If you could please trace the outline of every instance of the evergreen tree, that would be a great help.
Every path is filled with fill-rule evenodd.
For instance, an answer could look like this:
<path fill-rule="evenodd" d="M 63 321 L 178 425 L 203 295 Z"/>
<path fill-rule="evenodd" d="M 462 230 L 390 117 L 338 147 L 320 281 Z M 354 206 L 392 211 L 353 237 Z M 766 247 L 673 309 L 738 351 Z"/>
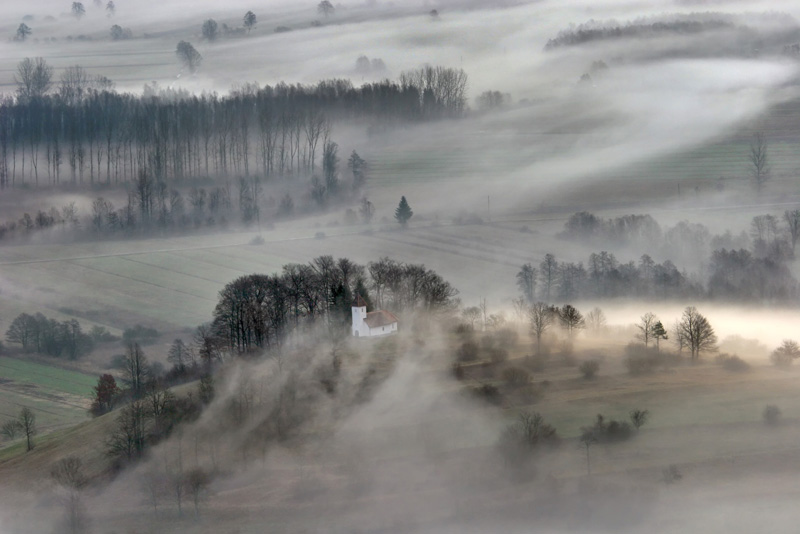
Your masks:
<path fill-rule="evenodd" d="M 402 196 L 399 204 L 395 212 L 395 218 L 401 226 L 405 228 L 408 222 L 413 215 L 413 211 L 411 209 L 405 197 L 406 196 Z"/>

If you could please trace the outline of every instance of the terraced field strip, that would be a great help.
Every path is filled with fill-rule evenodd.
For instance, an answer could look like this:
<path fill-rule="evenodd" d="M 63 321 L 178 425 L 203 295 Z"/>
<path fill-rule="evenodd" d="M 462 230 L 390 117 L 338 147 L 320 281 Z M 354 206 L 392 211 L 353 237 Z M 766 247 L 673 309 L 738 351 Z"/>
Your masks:
<path fill-rule="evenodd" d="M 96 377 L 86 374 L 41 364 L 34 362 L 29 362 L 14 358 L 0 357 L 0 377 L 20 382 L 30 383 L 43 388 L 81 396 L 88 396 L 96 384 Z"/>

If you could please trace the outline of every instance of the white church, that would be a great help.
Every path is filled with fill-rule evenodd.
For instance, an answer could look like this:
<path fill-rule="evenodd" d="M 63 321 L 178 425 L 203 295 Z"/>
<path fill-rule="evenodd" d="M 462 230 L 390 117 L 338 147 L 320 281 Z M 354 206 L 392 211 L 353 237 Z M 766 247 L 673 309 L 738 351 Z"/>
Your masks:
<path fill-rule="evenodd" d="M 383 310 L 379 310 L 367 313 L 367 304 L 359 294 L 355 299 L 352 305 L 352 336 L 357 337 L 378 337 L 392 334 L 397 332 L 398 324 L 398 320 L 396 316 L 390 312 Z"/>

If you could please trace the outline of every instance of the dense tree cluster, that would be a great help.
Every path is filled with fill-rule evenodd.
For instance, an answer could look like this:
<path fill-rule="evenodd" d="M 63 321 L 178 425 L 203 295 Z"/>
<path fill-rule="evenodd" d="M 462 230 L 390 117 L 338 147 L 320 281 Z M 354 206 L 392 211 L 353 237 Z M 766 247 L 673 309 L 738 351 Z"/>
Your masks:
<path fill-rule="evenodd" d="M 15 318 L 6 332 L 7 341 L 21 345 L 22 349 L 27 352 L 36 352 L 56 357 L 64 357 L 75 359 L 91 351 L 94 346 L 94 341 L 91 336 L 83 332 L 80 323 L 75 319 L 59 322 L 53 319 L 49 319 L 40 313 L 33 315 L 23 313 Z"/>
<path fill-rule="evenodd" d="M 421 265 L 407 264 L 384 258 L 364 266 L 355 263 L 346 258 L 335 259 L 331 256 L 321 256 L 306 264 L 289 264 L 284 266 L 282 272 L 270 275 L 254 274 L 241 277 L 226 285 L 220 293 L 220 299 L 214 311 L 213 332 L 234 351 L 241 352 L 280 346 L 291 332 L 324 320 L 335 332 L 342 333 L 350 320 L 351 304 L 356 294 L 368 300 L 371 292 L 378 308 L 400 312 L 406 310 L 422 310 L 433 312 L 452 309 L 456 304 L 457 291 L 437 274 Z"/>
<path fill-rule="evenodd" d="M 225 177 L 258 173 L 264 177 L 313 175 L 323 148 L 329 142 L 331 121 L 349 118 L 420 120 L 457 116 L 464 112 L 467 76 L 463 71 L 441 67 L 428 67 L 402 74 L 399 82 L 386 81 L 354 87 L 349 80 L 334 79 L 311 85 L 242 86 L 225 96 L 152 91 L 141 97 L 104 90 L 85 82 L 76 98 L 48 94 L 52 84 L 52 70 L 42 59 L 21 62 L 27 73 L 19 79 L 21 89 L 17 98 L 5 97 L 0 103 L 0 187 L 45 181 L 56 184 L 64 181 L 98 183 L 135 182 L 144 172 L 156 182 L 214 176 Z M 186 57 L 187 48 L 177 53 Z"/>
<path fill-rule="evenodd" d="M 596 23 L 583 24 L 574 29 L 562 31 L 554 38 L 548 40 L 544 50 L 550 50 L 561 47 L 579 45 L 595 41 L 629 38 L 651 37 L 663 35 L 674 35 L 697 34 L 709 31 L 734 28 L 734 22 L 729 20 L 711 19 L 702 21 L 683 18 L 672 21 L 645 23 L 630 23 L 622 25 L 616 24 L 603 25 Z"/>
<path fill-rule="evenodd" d="M 668 260 L 659 264 L 646 255 L 642 256 L 638 264 L 631 261 L 627 263 L 619 263 L 613 254 L 604 251 L 591 254 L 587 263 L 558 262 L 553 254 L 547 254 L 539 265 L 538 269 L 529 263 L 523 265 L 517 275 L 517 284 L 524 298 L 530 303 L 539 298 L 548 302 L 556 299 L 567 300 L 596 297 L 612 298 L 617 297 L 643 297 L 650 296 L 669 297 L 696 296 L 702 294 L 702 288 L 693 283 Z"/>

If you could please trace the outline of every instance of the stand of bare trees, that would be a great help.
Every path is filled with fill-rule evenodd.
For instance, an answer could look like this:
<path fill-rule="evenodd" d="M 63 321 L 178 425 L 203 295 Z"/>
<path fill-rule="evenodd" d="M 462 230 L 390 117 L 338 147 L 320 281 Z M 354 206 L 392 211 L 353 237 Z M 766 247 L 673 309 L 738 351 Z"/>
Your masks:
<path fill-rule="evenodd" d="M 377 307 L 396 311 L 411 310 L 434 312 L 455 309 L 457 290 L 433 271 L 421 265 L 405 264 L 386 258 L 368 264 L 366 268 L 345 258 L 335 259 L 331 256 L 321 256 L 306 264 L 289 264 L 284 266 L 282 272 L 270 275 L 254 274 L 241 277 L 227 284 L 220 294 L 220 299 L 214 311 L 213 332 L 233 350 L 239 352 L 279 347 L 291 332 L 309 327 L 319 321 L 325 321 L 334 333 L 341 334 L 349 323 L 353 298 L 357 294 L 367 299 L 368 286 L 373 292 Z"/>
<path fill-rule="evenodd" d="M 463 71 L 435 66 L 403 74 L 399 83 L 387 81 L 355 87 L 349 81 L 336 79 L 312 85 L 241 86 L 224 97 L 213 95 L 194 96 L 182 91 L 149 91 L 142 97 L 110 91 L 106 82 L 98 83 L 77 66 L 68 69 L 56 95 L 48 95 L 52 85 L 52 70 L 42 58 L 24 60 L 19 66 L 17 97 L 4 97 L 0 102 L 0 187 L 36 183 L 42 178 L 48 183 L 106 183 L 135 182 L 144 172 L 156 183 L 197 178 L 243 176 L 258 173 L 264 177 L 310 175 L 314 173 L 321 145 L 329 162 L 325 179 L 331 186 L 330 162 L 335 160 L 335 145 L 330 142 L 331 123 L 336 120 L 358 118 L 421 120 L 459 116 L 464 112 L 467 77 Z"/>

